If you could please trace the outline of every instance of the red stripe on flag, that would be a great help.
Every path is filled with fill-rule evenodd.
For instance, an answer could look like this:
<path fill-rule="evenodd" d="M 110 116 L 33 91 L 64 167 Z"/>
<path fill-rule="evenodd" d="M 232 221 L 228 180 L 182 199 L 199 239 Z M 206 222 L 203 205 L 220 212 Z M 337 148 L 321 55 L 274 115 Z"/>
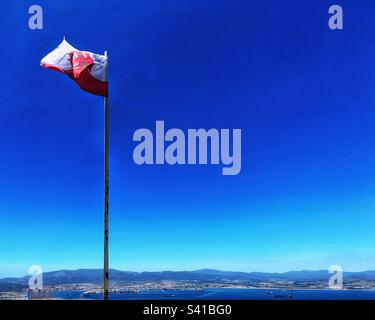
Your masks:
<path fill-rule="evenodd" d="M 93 94 L 101 96 L 108 97 L 108 82 L 106 82 L 99 80 L 92 76 L 88 69 L 85 69 L 85 70 L 81 72 L 78 78 L 73 78 L 80 87 L 81 89 L 89 92 Z"/>
<path fill-rule="evenodd" d="M 43 67 L 57 71 L 63 73 L 67 75 L 78 84 L 81 89 L 87 91 L 91 93 L 99 96 L 108 97 L 108 82 L 103 81 L 99 80 L 92 76 L 90 72 L 91 66 L 80 70 L 79 74 L 72 69 L 66 70 L 60 68 L 55 65 L 47 64 L 42 64 L 42 68 Z"/>

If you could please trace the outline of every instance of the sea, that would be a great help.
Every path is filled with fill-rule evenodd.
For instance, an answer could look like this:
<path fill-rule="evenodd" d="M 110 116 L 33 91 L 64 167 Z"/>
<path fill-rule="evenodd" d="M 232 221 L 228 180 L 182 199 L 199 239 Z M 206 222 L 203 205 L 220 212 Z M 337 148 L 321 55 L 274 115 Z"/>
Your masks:
<path fill-rule="evenodd" d="M 290 290 L 268 289 L 240 289 L 224 288 L 216 289 L 180 290 L 143 290 L 139 292 L 110 292 L 110 300 L 375 300 L 375 290 L 332 290 L 328 289 L 322 290 Z M 79 299 L 98 300 L 103 298 L 102 293 L 89 293 L 81 291 L 73 291 L 65 290 L 63 291 L 56 291 L 52 294 L 54 299 L 71 299 L 75 300 Z"/>

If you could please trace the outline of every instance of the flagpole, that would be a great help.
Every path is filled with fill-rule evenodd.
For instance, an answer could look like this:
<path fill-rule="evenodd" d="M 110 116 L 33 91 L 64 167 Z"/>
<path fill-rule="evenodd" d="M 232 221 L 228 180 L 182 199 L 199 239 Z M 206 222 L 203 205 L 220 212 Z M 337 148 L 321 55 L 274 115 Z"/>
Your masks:
<path fill-rule="evenodd" d="M 108 213 L 109 205 L 109 182 L 108 159 L 108 97 L 104 97 L 104 123 L 105 121 L 104 130 L 104 271 L 104 300 L 108 300 L 109 296 L 109 262 L 108 247 L 109 225 L 109 211 Z M 105 51 L 104 55 L 107 56 L 107 51 Z"/>

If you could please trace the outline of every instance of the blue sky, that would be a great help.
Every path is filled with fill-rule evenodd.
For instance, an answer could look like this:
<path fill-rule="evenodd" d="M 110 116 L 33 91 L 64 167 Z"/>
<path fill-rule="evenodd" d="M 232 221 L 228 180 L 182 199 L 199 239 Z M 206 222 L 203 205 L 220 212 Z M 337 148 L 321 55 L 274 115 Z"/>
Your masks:
<path fill-rule="evenodd" d="M 0 14 L 2 71 L 0 75 L 1 100 L 0 117 L 1 180 L 0 191 L 0 276 L 25 275 L 30 265 L 39 264 L 46 270 L 82 268 L 98 268 L 102 266 L 103 192 L 103 102 L 101 98 L 82 91 L 67 76 L 39 67 L 39 60 L 57 46 L 65 35 L 73 47 L 98 53 L 109 52 L 110 135 L 110 267 L 126 270 L 189 270 L 203 268 L 249 271 L 281 271 L 307 269 L 328 269 L 329 265 L 340 264 L 346 271 L 375 269 L 374 213 L 375 171 L 375 90 L 375 25 L 375 3 L 371 1 L 321 1 L 169 0 L 89 1 L 40 1 L 44 14 L 44 30 L 28 29 L 28 9 L 35 1 L 5 1 Z M 164 120 L 167 128 L 242 128 L 242 172 L 236 176 L 221 176 L 221 166 L 136 166 L 132 159 L 134 131 L 139 128 L 154 128 L 156 120 Z M 340 3 L 344 9 L 344 31 L 328 30 L 328 6 Z"/>

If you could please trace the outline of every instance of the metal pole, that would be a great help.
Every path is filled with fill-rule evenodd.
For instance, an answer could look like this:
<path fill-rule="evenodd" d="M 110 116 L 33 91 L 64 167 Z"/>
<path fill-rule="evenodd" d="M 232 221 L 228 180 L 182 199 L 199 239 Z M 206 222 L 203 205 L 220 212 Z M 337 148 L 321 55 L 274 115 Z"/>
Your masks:
<path fill-rule="evenodd" d="M 108 248 L 109 222 L 108 224 L 109 216 L 108 212 L 109 204 L 109 183 L 108 160 L 108 98 L 104 96 L 104 120 L 105 124 L 104 129 L 104 186 L 104 300 L 108 300 L 109 296 L 109 265 Z M 105 51 L 105 56 L 107 56 L 107 51 Z"/>

